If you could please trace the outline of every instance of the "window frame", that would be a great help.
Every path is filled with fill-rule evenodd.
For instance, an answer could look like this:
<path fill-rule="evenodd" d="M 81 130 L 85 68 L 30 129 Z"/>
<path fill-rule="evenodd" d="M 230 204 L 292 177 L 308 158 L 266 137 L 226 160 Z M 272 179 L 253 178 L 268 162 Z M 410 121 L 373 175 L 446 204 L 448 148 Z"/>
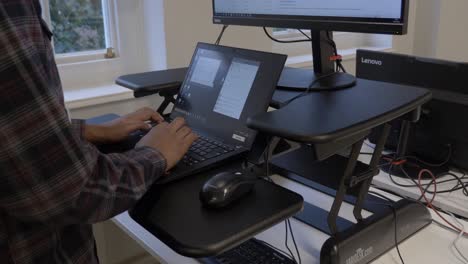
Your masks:
<path fill-rule="evenodd" d="M 110 39 L 116 56 L 112 58 L 105 58 L 105 50 L 79 52 L 64 54 L 56 54 L 55 58 L 65 94 L 69 91 L 76 91 L 106 87 L 113 85 L 117 77 L 124 74 L 142 71 L 147 67 L 147 59 L 142 51 L 146 48 L 144 41 L 135 41 L 145 39 L 141 24 L 143 20 L 142 14 L 144 13 L 143 0 L 100 0 L 105 1 L 106 5 L 102 7 L 108 11 L 103 14 L 106 16 L 105 23 L 109 23 Z M 40 0 L 42 7 L 44 20 L 50 25 L 50 9 L 49 0 Z"/>

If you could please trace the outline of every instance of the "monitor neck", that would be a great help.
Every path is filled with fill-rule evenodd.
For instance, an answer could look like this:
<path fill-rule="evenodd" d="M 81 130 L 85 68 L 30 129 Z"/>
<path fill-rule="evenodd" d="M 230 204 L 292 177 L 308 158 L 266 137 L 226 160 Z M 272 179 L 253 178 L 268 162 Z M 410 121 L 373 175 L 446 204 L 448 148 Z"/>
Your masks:
<path fill-rule="evenodd" d="M 294 68 L 286 67 L 281 76 L 278 86 L 279 89 L 293 90 L 298 92 L 327 91 L 346 89 L 354 86 L 356 82 L 356 78 L 349 74 L 341 72 L 336 72 L 335 62 L 332 58 L 335 54 L 332 32 L 311 30 L 312 54 L 314 73 L 310 69 Z"/>
<path fill-rule="evenodd" d="M 331 40 L 333 40 L 333 36 L 332 32 L 313 30 L 311 30 L 312 46 L 313 65 L 314 71 L 317 75 L 329 74 L 335 71 L 335 62 L 329 58 L 335 55 Z M 329 34 L 329 36 L 326 35 Z"/>

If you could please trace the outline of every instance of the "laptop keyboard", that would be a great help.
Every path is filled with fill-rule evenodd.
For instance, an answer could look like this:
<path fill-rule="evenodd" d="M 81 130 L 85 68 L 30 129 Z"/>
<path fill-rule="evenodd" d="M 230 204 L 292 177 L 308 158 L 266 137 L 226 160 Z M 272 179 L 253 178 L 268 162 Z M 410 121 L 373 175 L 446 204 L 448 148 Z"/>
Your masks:
<path fill-rule="evenodd" d="M 296 263 L 288 257 L 269 246 L 260 241 L 255 239 L 252 239 L 220 255 L 206 259 L 204 259 L 204 263 L 215 264 L 292 264 Z"/>
<path fill-rule="evenodd" d="M 201 136 L 192 144 L 192 145 L 187 153 L 182 160 L 183 163 L 188 166 L 192 166 L 205 161 L 236 150 L 232 147 L 221 143 L 221 142 Z"/>

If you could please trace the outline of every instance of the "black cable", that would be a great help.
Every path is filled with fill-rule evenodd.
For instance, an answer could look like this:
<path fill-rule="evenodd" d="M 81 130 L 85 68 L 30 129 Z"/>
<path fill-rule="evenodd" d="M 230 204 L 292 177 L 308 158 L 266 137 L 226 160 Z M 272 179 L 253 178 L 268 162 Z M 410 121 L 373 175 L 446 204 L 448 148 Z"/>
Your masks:
<path fill-rule="evenodd" d="M 287 220 L 285 220 L 285 231 L 286 229 L 285 234 L 285 246 L 291 255 L 293 259 L 294 262 L 297 263 L 297 261 L 293 253 L 292 254 L 292 250 L 289 247 L 288 242 L 289 238 L 288 240 L 288 232 L 289 228 L 288 230 Z"/>
<path fill-rule="evenodd" d="M 222 38 L 226 29 L 227 29 L 229 25 L 223 25 L 222 29 L 216 41 L 215 40 L 215 45 L 219 45 Z"/>
<path fill-rule="evenodd" d="M 287 106 L 287 105 L 296 100 L 308 94 L 313 86 L 314 85 L 318 82 L 333 75 L 337 74 L 337 72 L 335 72 L 327 74 L 315 79 L 316 80 L 312 81 L 308 88 L 303 92 L 300 94 L 290 99 L 283 103 L 282 103 L 281 107 Z"/>
<path fill-rule="evenodd" d="M 446 176 L 450 176 L 455 179 L 449 180 L 436 181 L 435 183 L 439 184 L 449 182 L 455 181 L 458 183 L 453 188 L 445 190 L 440 190 L 435 193 L 440 194 L 447 193 L 460 190 L 463 190 L 463 194 L 468 197 L 468 182 L 462 182 L 464 176 L 460 177 L 452 173 L 448 172 L 446 173 L 437 174 L 436 178 L 440 178 Z M 388 174 L 390 179 L 392 183 L 398 186 L 406 188 L 411 187 L 419 187 L 420 185 L 412 178 L 409 175 L 406 171 L 402 165 L 400 168 L 401 170 L 406 177 L 411 180 L 415 184 L 403 184 L 396 182 L 392 174 L 392 167 L 391 165 Z M 433 178 L 430 183 L 422 184 L 421 183 L 421 187 L 425 187 L 424 193 L 435 194 L 428 189 L 434 184 Z M 423 197 L 423 194 L 416 200 L 421 201 Z"/>
<path fill-rule="evenodd" d="M 452 157 L 452 148 L 450 144 L 448 145 L 447 146 L 449 151 L 447 156 L 445 160 L 443 162 L 434 164 L 432 163 L 427 162 L 415 156 L 405 156 L 398 159 L 412 159 L 417 161 L 427 166 L 432 167 L 440 167 L 445 165 L 449 162 L 451 157 Z"/>
<path fill-rule="evenodd" d="M 292 260 L 292 256 L 291 256 L 286 252 L 272 245 L 267 242 L 262 240 L 257 239 L 255 240 L 273 249 L 278 251 L 279 252 L 283 253 L 284 255 L 288 257 Z"/>
<path fill-rule="evenodd" d="M 295 246 L 295 248 L 297 255 L 298 256 L 299 264 L 302 264 L 301 256 L 296 242 L 292 228 L 291 221 L 288 219 L 287 221 L 290 231 L 294 246 Z"/>
<path fill-rule="evenodd" d="M 398 226 L 397 221 L 397 213 L 395 208 L 393 205 L 394 201 L 387 197 L 378 193 L 371 191 L 368 193 L 379 197 L 389 202 L 391 204 L 380 204 L 387 206 L 391 208 L 393 213 L 394 219 L 394 234 L 395 246 L 401 262 L 403 263 L 401 264 L 405 264 L 398 245 L 398 241 L 397 230 Z M 370 202 L 370 203 L 379 204 L 381 203 Z"/>
<path fill-rule="evenodd" d="M 298 263 L 288 244 L 288 228 L 289 228 L 295 249 L 298 256 L 299 262 L 299 264 L 301 264 L 301 258 L 300 254 L 295 238 L 290 221 L 291 220 L 287 219 L 285 221 L 285 245 L 287 249 L 290 253 L 293 261 L 296 263 Z M 270 171 L 269 166 L 271 147 L 271 141 L 269 141 L 268 140 L 266 149 L 264 153 L 264 161 L 265 165 L 266 179 L 274 184 L 277 184 L 270 177 Z"/>
<path fill-rule="evenodd" d="M 437 191 L 437 194 L 446 193 L 460 190 L 464 190 L 461 192 L 466 196 L 468 196 L 468 183 L 461 181 L 466 174 L 463 171 L 463 176 L 459 177 L 453 174 L 448 172 L 449 173 L 443 173 L 436 175 L 436 178 L 439 178 L 445 175 L 451 176 L 455 178 L 455 179 L 451 181 L 457 181 L 457 183 L 452 189 L 448 190 L 443 190 Z M 452 155 L 452 150 L 451 145 L 447 145 L 449 148 L 449 152 L 446 158 L 443 162 L 436 164 L 430 163 L 422 160 L 417 157 L 413 156 L 404 156 L 397 159 L 393 157 L 386 155 L 385 156 L 393 160 L 390 162 L 407 159 L 412 159 L 417 161 L 427 166 L 432 167 L 439 167 L 443 166 L 449 162 Z M 413 183 L 412 185 L 404 184 L 399 183 L 395 181 L 391 172 L 393 167 L 390 166 L 388 174 L 391 181 L 394 184 L 401 187 L 418 187 L 419 185 L 407 172 L 404 168 L 404 164 L 398 166 L 403 173 L 405 177 L 412 181 Z M 426 186 L 424 193 L 434 194 L 435 193 L 428 190 L 430 186 L 434 184 L 434 179 L 428 184 L 422 184 L 421 187 Z M 418 200 L 419 202 L 424 197 L 421 195 Z M 442 183 L 450 181 L 442 181 L 436 183 Z"/>
<path fill-rule="evenodd" d="M 266 149 L 264 153 L 264 160 L 265 176 L 266 180 L 274 184 L 276 184 L 270 177 L 269 169 L 270 151 L 271 145 L 271 141 L 269 141 L 268 140 Z M 289 255 L 294 262 L 297 263 L 297 262 L 294 255 L 289 247 L 288 242 L 288 228 L 287 221 L 289 220 L 285 220 L 285 240 L 284 242 L 286 247 L 290 254 Z"/>
<path fill-rule="evenodd" d="M 396 161 L 405 160 L 409 159 L 414 160 L 424 165 L 431 167 L 440 167 L 446 165 L 449 161 L 450 163 L 450 159 L 452 156 L 452 148 L 450 144 L 446 146 L 449 148 L 449 151 L 447 156 L 443 162 L 439 163 L 431 163 L 423 160 L 415 156 L 407 155 L 408 156 L 396 157 L 388 155 L 384 155 L 384 157 L 386 157 L 392 159 L 392 161 Z M 371 146 L 366 143 L 366 145 L 372 148 L 374 148 Z"/>
<path fill-rule="evenodd" d="M 308 39 L 311 41 L 312 41 L 312 38 L 303 31 L 300 29 L 297 30 Z"/>
<path fill-rule="evenodd" d="M 266 28 L 267 27 L 263 27 L 263 29 L 268 38 L 269 38 L 275 42 L 282 43 L 297 43 L 304 42 L 308 42 L 312 41 L 310 39 L 294 40 L 288 40 L 286 41 L 277 39 L 270 35 Z"/>

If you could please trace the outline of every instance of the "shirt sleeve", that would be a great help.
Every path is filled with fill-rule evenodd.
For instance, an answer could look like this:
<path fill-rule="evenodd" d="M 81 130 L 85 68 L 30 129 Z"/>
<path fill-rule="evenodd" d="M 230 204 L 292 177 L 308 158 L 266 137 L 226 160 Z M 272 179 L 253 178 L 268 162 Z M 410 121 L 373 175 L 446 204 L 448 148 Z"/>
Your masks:
<path fill-rule="evenodd" d="M 20 30 L 17 24 L 23 21 L 18 18 L 12 19 L 0 5 L 0 174 L 0 208 L 9 215 L 25 222 L 38 222 L 45 225 L 62 225 L 98 222 L 112 217 L 128 209 L 139 200 L 151 184 L 165 173 L 166 161 L 158 150 L 145 147 L 118 154 L 101 154 L 96 147 L 83 138 L 84 121 L 69 121 L 63 102 L 63 97 L 58 76 L 51 51 L 50 45 L 46 39 L 37 37 L 40 32 L 40 27 L 25 24 Z"/>

